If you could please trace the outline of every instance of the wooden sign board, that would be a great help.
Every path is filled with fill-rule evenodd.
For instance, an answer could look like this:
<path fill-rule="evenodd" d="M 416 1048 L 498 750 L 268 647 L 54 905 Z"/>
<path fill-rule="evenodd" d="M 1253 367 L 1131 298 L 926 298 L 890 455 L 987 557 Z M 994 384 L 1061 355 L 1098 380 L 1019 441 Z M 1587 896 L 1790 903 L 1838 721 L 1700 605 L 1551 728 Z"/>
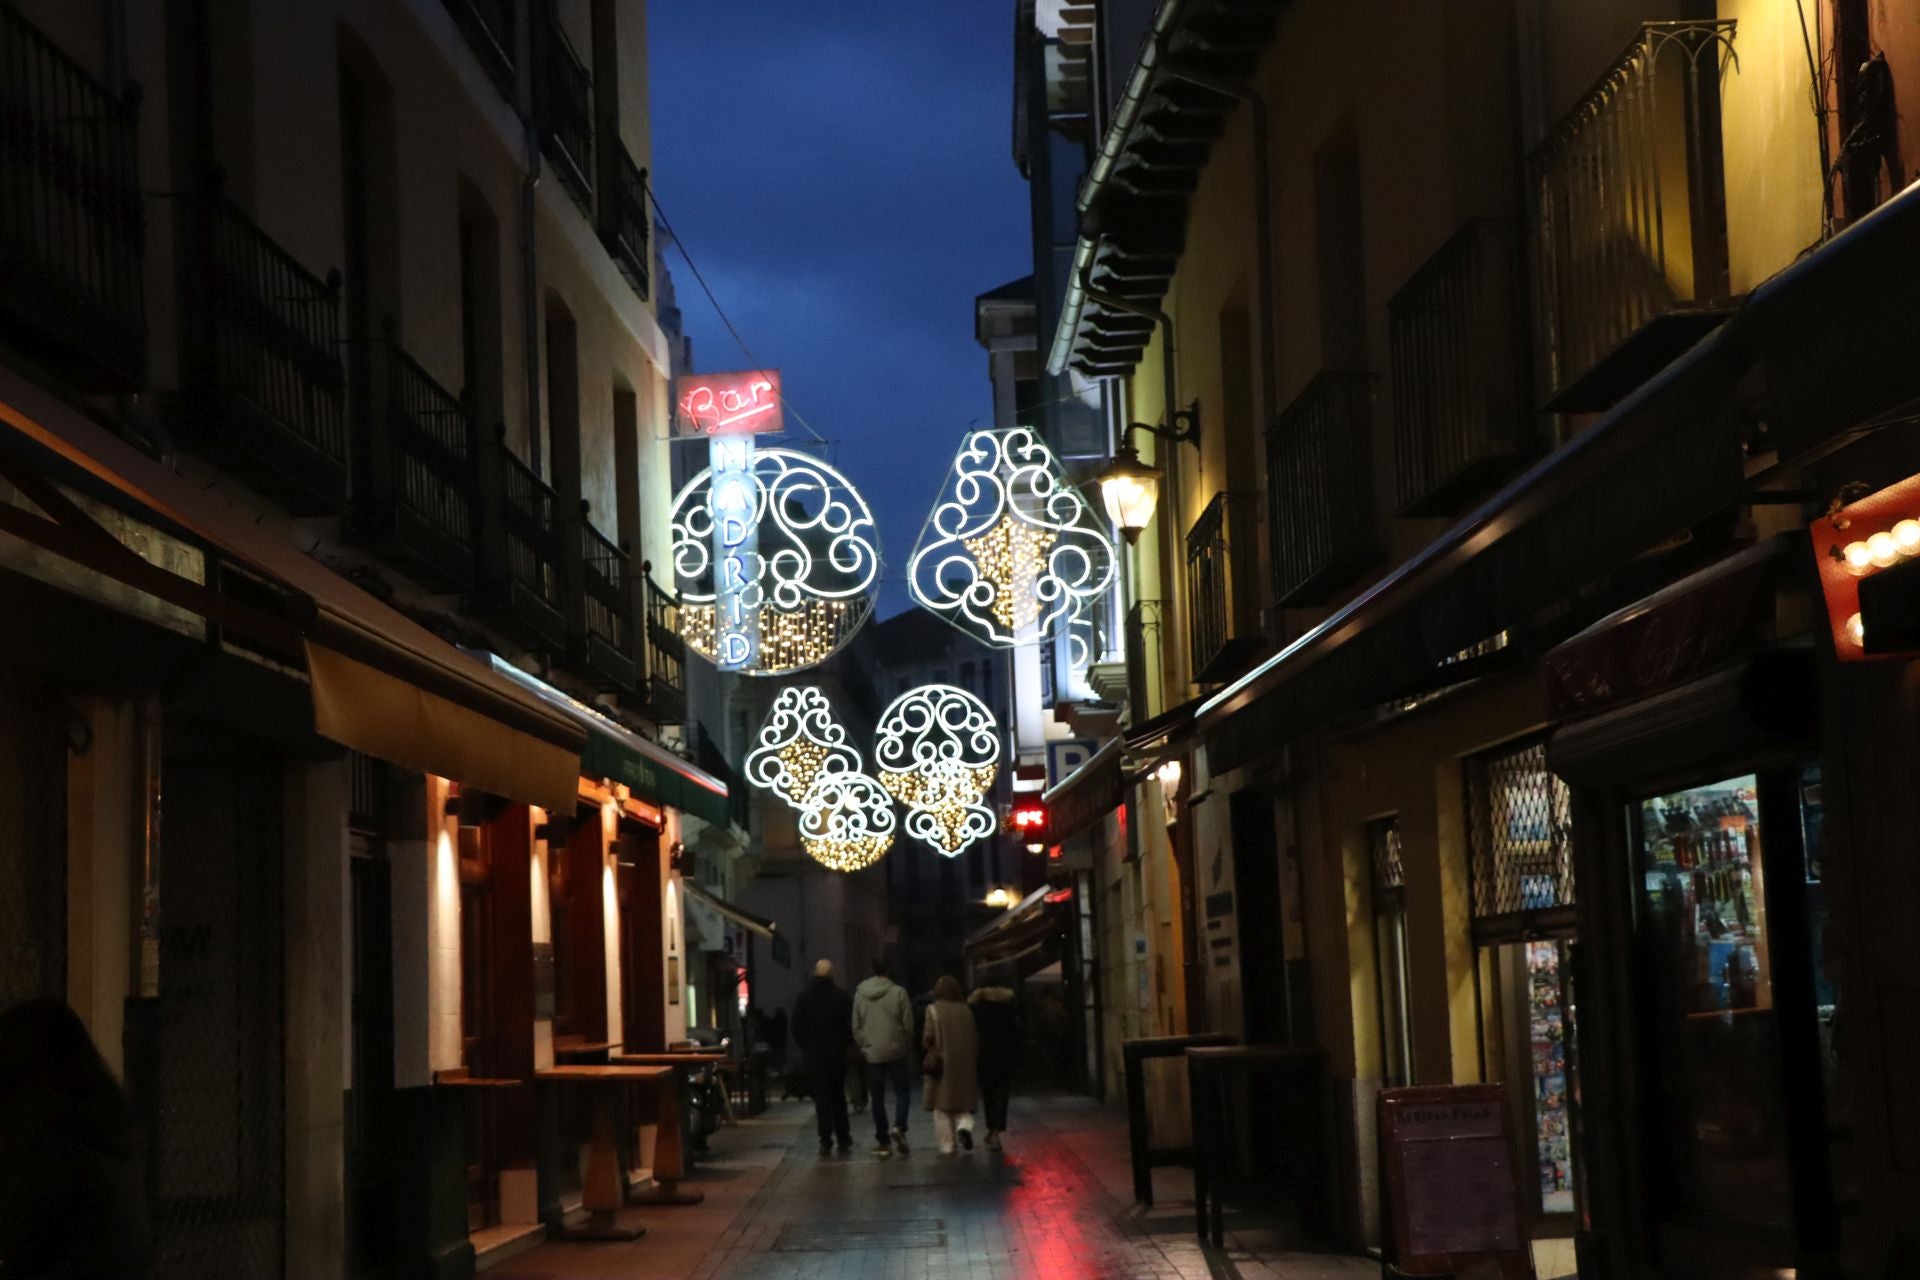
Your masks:
<path fill-rule="evenodd" d="M 1386 1258 L 1404 1275 L 1455 1276 L 1477 1266 L 1475 1273 L 1510 1280 L 1536 1280 L 1513 1164 L 1508 1105 L 1502 1085 L 1416 1086 L 1382 1091 L 1377 1100 L 1384 1247 Z"/>

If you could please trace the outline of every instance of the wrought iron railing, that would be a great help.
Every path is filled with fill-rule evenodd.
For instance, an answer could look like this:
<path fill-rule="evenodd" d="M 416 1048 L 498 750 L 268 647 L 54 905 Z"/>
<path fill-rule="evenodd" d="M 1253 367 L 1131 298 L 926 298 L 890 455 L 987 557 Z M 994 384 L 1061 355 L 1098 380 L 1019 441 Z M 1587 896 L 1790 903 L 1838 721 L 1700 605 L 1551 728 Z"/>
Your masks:
<path fill-rule="evenodd" d="M 1256 495 L 1249 493 L 1218 492 L 1190 529 L 1186 541 L 1189 650 L 1193 679 L 1199 683 L 1214 683 L 1232 673 L 1217 669 L 1232 664 L 1234 651 L 1248 649 L 1257 631 L 1257 602 L 1255 589 L 1257 520 Z"/>
<path fill-rule="evenodd" d="M 389 451 L 391 499 L 435 531 L 461 547 L 473 545 L 476 496 L 475 423 L 467 405 L 437 382 L 388 335 L 382 349 L 386 364 L 386 443 Z"/>
<path fill-rule="evenodd" d="M 506 538 L 507 569 L 511 580 L 557 611 L 562 606 L 559 569 L 558 494 L 502 442 L 499 446 L 502 482 L 502 521 Z"/>
<path fill-rule="evenodd" d="M 146 331 L 143 299 L 144 209 L 137 177 L 138 91 L 116 93 L 103 86 L 10 5 L 0 3 L 0 314 L 22 345 L 53 356 L 83 384 L 102 389 L 137 389 L 145 375 Z"/>
<path fill-rule="evenodd" d="M 1733 60 L 1733 20 L 1646 22 L 1610 68 L 1529 157 L 1533 273 L 1544 390 L 1556 397 L 1650 321 L 1677 305 L 1725 300 L 1729 286 L 1720 120 L 1722 64 Z"/>
<path fill-rule="evenodd" d="M 456 20 L 473 51 L 503 94 L 512 97 L 516 70 L 515 41 L 516 0 L 445 0 L 446 5 Z"/>
<path fill-rule="evenodd" d="M 537 33 L 538 54 L 535 81 L 535 113 L 544 146 L 562 180 L 583 210 L 591 217 L 593 197 L 593 159 L 594 125 L 592 76 L 567 37 L 554 3 L 542 4 Z"/>
<path fill-rule="evenodd" d="M 583 512 L 579 525 L 585 630 L 589 636 L 602 642 L 624 657 L 632 655 L 632 598 L 629 580 L 629 554 L 594 527 Z"/>
<path fill-rule="evenodd" d="M 1124 636 L 1129 701 L 1128 720 L 1135 726 L 1156 714 L 1162 668 L 1160 649 L 1162 630 L 1162 601 L 1155 599 L 1139 599 L 1130 606 L 1126 615 Z"/>
<path fill-rule="evenodd" d="M 1316 603 L 1375 556 L 1369 471 L 1372 375 L 1362 372 L 1323 371 L 1279 414 L 1267 435 L 1268 487 L 1267 504 L 1276 599 L 1289 604 Z"/>
<path fill-rule="evenodd" d="M 1468 222 L 1419 269 L 1389 302 L 1397 496 L 1400 509 L 1409 515 L 1448 515 L 1531 449 L 1532 412 L 1525 389 L 1517 231 L 1510 221 L 1478 220 Z"/>
<path fill-rule="evenodd" d="M 658 586 L 651 578 L 649 565 L 646 579 L 647 661 L 650 707 L 657 724 L 684 723 L 686 715 L 685 656 L 686 645 L 679 626 L 677 597 Z"/>
<path fill-rule="evenodd" d="M 621 140 L 609 139 L 607 145 L 609 169 L 601 206 L 603 241 L 640 298 L 646 300 L 650 293 L 650 214 L 647 187 L 648 173 L 634 163 Z"/>

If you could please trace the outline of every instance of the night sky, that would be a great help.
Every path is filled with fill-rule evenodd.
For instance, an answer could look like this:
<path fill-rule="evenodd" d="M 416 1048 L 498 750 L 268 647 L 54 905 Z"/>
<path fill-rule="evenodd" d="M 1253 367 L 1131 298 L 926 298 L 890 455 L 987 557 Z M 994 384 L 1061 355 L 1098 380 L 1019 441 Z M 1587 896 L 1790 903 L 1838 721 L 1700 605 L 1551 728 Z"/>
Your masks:
<path fill-rule="evenodd" d="M 662 210 L 760 363 L 781 369 L 792 439 L 805 437 L 791 420 L 795 410 L 834 445 L 823 455 L 846 473 L 876 511 L 886 566 L 879 611 L 887 616 L 909 606 L 901 574 L 966 426 L 992 423 L 986 352 L 972 340 L 972 298 L 1032 269 L 1026 191 L 1011 158 L 1012 4 L 1006 0 L 654 0 L 649 6 L 654 185 Z M 677 253 L 667 257 L 699 370 L 748 367 L 744 357 Z"/>

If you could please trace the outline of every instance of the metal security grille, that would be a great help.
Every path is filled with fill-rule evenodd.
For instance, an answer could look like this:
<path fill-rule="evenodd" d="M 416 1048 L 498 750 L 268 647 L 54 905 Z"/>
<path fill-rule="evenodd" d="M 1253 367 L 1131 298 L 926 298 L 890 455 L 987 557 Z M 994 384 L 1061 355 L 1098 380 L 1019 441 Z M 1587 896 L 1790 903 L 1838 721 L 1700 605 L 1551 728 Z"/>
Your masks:
<path fill-rule="evenodd" d="M 1571 848 L 1571 798 L 1567 785 L 1547 770 L 1544 743 L 1535 743 L 1520 750 L 1475 757 L 1468 762 L 1467 783 L 1471 841 L 1470 869 L 1474 918 L 1478 919 L 1571 906 L 1574 902 L 1574 878 Z"/>
<path fill-rule="evenodd" d="M 66 909 L 67 707 L 59 692 L 28 678 L 0 673 L 0 1011 L 26 998 L 65 995 Z"/>
<path fill-rule="evenodd" d="M 165 725 L 160 860 L 160 988 L 150 1141 L 154 1226 L 162 1280 L 261 1280 L 283 1274 L 284 1092 L 281 776 L 277 761 L 255 744 L 218 730 L 169 717 Z"/>
<path fill-rule="evenodd" d="M 1376 892 L 1404 889 L 1404 863 L 1402 843 L 1397 815 L 1373 821 L 1368 827 L 1374 887 Z"/>

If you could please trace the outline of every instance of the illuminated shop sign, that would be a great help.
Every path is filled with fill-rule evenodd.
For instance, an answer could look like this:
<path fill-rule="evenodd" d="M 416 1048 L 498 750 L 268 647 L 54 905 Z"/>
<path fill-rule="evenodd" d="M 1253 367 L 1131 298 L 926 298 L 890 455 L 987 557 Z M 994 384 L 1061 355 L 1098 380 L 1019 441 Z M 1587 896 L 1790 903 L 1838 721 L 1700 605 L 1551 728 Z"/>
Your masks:
<path fill-rule="evenodd" d="M 775 370 L 752 371 L 689 375 L 677 379 L 675 430 L 677 436 L 729 436 L 774 433 L 784 430 L 779 372 Z"/>

